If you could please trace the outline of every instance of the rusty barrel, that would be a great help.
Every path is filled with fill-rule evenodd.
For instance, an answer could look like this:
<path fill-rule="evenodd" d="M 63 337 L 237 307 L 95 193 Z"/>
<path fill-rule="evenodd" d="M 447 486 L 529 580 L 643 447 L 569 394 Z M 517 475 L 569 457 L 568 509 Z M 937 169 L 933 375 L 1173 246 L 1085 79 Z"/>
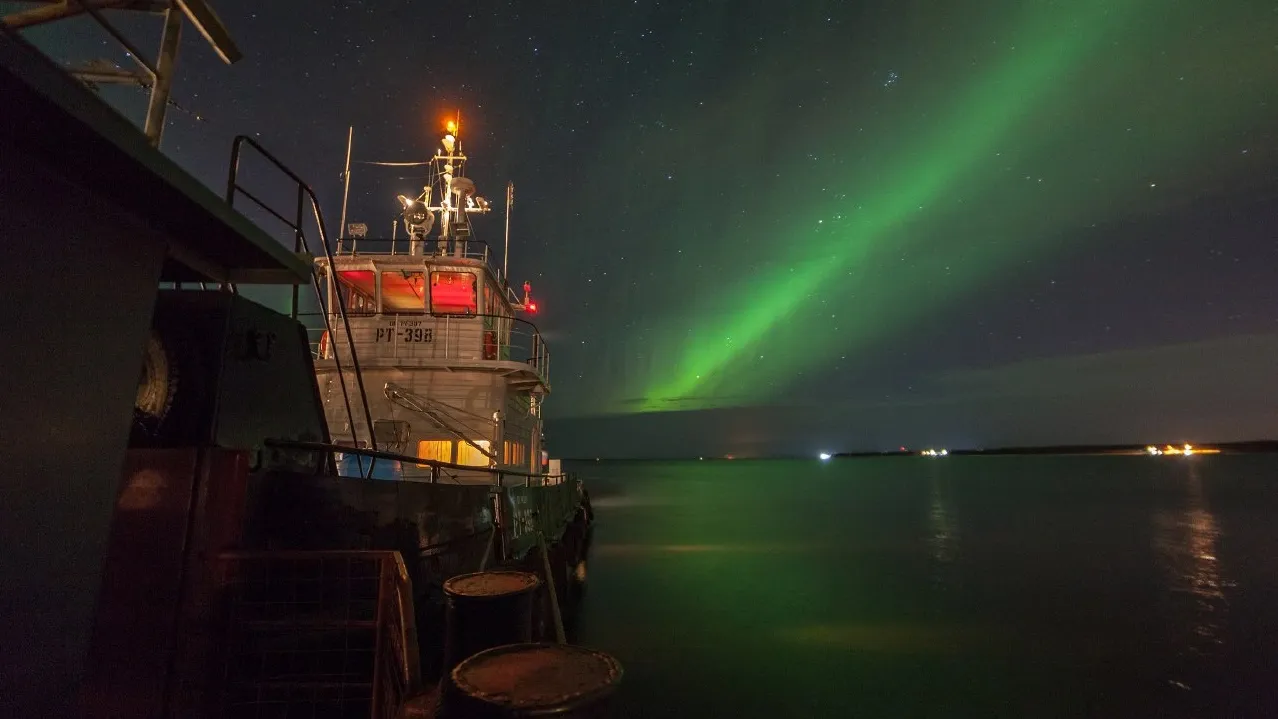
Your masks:
<path fill-rule="evenodd" d="M 443 584 L 447 602 L 446 611 L 444 666 L 445 675 L 461 661 L 476 653 L 493 647 L 532 641 L 534 596 L 542 581 L 534 573 L 515 571 L 488 571 L 452 577 Z"/>
<path fill-rule="evenodd" d="M 554 716 L 561 719 L 592 719 L 606 716 L 609 700 L 619 685 L 623 672 L 619 661 L 606 653 L 567 644 L 533 643 L 502 646 L 487 650 L 470 657 L 455 667 L 444 688 L 444 716 L 480 719 Z"/>

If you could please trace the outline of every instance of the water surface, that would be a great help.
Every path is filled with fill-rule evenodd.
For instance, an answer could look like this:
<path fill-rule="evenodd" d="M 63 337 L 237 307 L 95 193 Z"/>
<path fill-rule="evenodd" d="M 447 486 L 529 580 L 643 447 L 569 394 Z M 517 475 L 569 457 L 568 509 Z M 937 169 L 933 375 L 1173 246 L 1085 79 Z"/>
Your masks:
<path fill-rule="evenodd" d="M 1278 716 L 1278 456 L 1179 457 L 973 457 L 784 461 L 585 463 L 572 468 L 587 478 L 598 520 L 579 641 L 618 655 L 627 670 L 620 716 L 668 717 L 887 716 L 1173 716 Z"/>

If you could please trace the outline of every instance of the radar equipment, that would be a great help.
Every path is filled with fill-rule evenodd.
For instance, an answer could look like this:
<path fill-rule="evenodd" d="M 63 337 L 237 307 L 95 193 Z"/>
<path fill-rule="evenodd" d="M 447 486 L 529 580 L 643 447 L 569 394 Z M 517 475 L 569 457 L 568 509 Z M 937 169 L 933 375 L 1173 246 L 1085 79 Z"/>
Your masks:
<path fill-rule="evenodd" d="M 431 182 L 416 200 L 400 195 L 399 200 L 402 207 L 405 226 L 412 239 L 410 243 L 410 254 L 419 255 L 438 218 L 437 255 L 466 256 L 466 244 L 472 233 L 468 214 L 487 214 L 492 209 L 489 200 L 477 194 L 475 182 L 463 175 L 467 158 L 461 146 L 458 120 L 450 120 L 446 122 L 447 133 L 441 138 L 441 146 L 429 162 L 431 166 Z"/>

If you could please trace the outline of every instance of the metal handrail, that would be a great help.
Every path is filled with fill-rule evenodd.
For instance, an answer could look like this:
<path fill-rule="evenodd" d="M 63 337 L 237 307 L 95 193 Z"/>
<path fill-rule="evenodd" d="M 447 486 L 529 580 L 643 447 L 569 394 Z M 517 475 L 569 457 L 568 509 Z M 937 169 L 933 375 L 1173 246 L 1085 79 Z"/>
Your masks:
<path fill-rule="evenodd" d="M 437 480 L 439 470 L 447 469 L 488 474 L 497 477 L 496 486 L 504 487 L 503 479 L 508 476 L 533 479 L 568 481 L 574 478 L 570 473 L 552 475 L 458 464 L 400 454 L 379 450 L 344 446 L 330 443 L 268 439 L 263 442 L 266 447 L 321 452 L 356 454 L 374 459 L 382 459 L 427 466 L 431 468 L 432 483 Z"/>
<path fill-rule="evenodd" d="M 392 719 L 398 715 L 401 703 L 421 689 L 420 668 L 412 594 L 411 581 L 401 554 L 396 550 L 380 563 L 381 587 L 379 597 L 372 713 L 374 717 L 386 717 Z M 387 653 L 382 648 L 383 634 L 393 633 L 394 645 L 390 653 L 399 682 L 398 686 L 391 685 L 391 679 L 382 674 L 380 663 L 386 660 Z M 392 702 L 383 704 L 383 685 L 387 685 Z M 390 621 L 383 621 L 382 610 L 388 610 Z"/>
<path fill-rule="evenodd" d="M 453 257 L 490 262 L 495 256 L 491 246 L 483 240 L 468 238 L 451 238 L 446 240 L 434 237 L 418 240 L 408 237 L 385 238 L 381 237 L 347 238 L 351 244 L 343 246 L 341 250 L 335 250 L 334 257 L 368 256 L 383 257 L 388 256 Z M 411 253 L 415 242 L 417 246 L 417 253 Z"/>
<path fill-rule="evenodd" d="M 331 266 L 333 262 L 333 254 L 330 248 L 320 205 L 314 192 L 306 182 L 252 138 L 245 135 L 237 135 L 233 141 L 232 154 L 227 182 L 226 201 L 232 208 L 237 193 L 243 194 L 265 210 L 279 218 L 294 231 L 295 252 L 300 253 L 308 248 L 303 226 L 303 215 L 304 199 L 309 197 L 322 247 Z M 246 143 L 297 184 L 296 220 L 291 223 L 238 184 L 238 177 L 242 148 Z M 349 321 L 341 294 L 337 292 L 337 303 L 341 318 L 347 334 L 353 368 L 360 393 L 369 434 L 370 446 L 376 449 L 376 440 L 371 413 L 355 346 L 352 340 Z M 341 387 L 353 438 L 357 435 L 350 402 L 339 360 L 335 355 Z M 291 315 L 295 320 L 298 316 L 298 287 L 293 285 Z M 313 284 L 320 307 L 326 306 L 317 280 Z M 326 329 L 332 330 L 325 314 Z"/>

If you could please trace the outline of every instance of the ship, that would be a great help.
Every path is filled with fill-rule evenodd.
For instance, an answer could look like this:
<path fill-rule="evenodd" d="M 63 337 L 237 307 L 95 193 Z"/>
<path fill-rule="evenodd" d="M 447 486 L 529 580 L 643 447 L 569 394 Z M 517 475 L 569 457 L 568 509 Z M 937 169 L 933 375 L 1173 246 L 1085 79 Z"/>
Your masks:
<path fill-rule="evenodd" d="M 324 293 L 323 326 L 314 327 L 316 371 L 333 441 L 351 447 L 370 447 L 453 465 L 444 475 L 445 481 L 490 483 L 491 473 L 468 468 L 497 469 L 499 484 L 507 477 L 543 482 L 561 475 L 556 461 L 554 469 L 543 442 L 541 408 L 550 391 L 550 352 L 535 324 L 525 318 L 537 312 L 527 282 L 520 298 L 507 280 L 509 235 L 500 268 L 494 249 L 476 237 L 473 222 L 493 209 L 466 173 L 468 158 L 463 149 L 459 117 L 445 123 L 435 155 L 423 164 L 429 169 L 420 193 L 398 195 L 392 201 L 398 212 L 390 239 L 369 239 L 366 224 L 352 223 L 331 257 L 316 258 L 316 273 Z M 352 454 L 341 459 L 346 473 L 392 479 L 439 475 L 439 466 L 389 461 L 371 464 Z M 507 184 L 507 229 L 514 186 Z M 361 391 L 359 403 L 352 402 L 352 391 Z"/>
<path fill-rule="evenodd" d="M 516 316 L 533 302 L 514 293 L 469 224 L 489 209 L 469 181 L 456 132 L 445 138 L 421 193 L 398 200 L 405 239 L 392 238 L 381 252 L 367 237 L 330 237 L 312 186 L 249 134 L 234 138 L 224 194 L 215 193 L 159 150 L 181 28 L 192 24 L 228 64 L 242 55 L 206 0 L 113 4 L 43 4 L 4 16 L 0 34 L 0 178 L 0 227 L 11 250 L 31 262 L 5 264 L 6 296 L 24 311 L 1 314 L 0 327 L 15 340 L 0 357 L 7 401 L 0 412 L 10 476 L 2 523 L 12 541 L 1 565 L 4 714 L 13 716 L 164 717 L 305 716 L 377 717 L 424 716 L 466 661 L 453 634 L 451 579 L 495 569 L 535 577 L 523 639 L 534 640 L 539 662 L 583 662 L 599 670 L 593 693 L 572 699 L 580 705 L 612 692 L 621 667 L 600 652 L 571 650 L 573 609 L 583 596 L 593 515 L 584 485 L 549 459 L 542 437 L 541 404 L 549 392 L 549 352 L 533 324 Z M 21 29 L 84 14 L 123 44 L 139 70 L 64 67 L 21 36 Z M 109 19 L 127 11 L 162 18 L 161 50 L 153 60 L 129 43 Z M 105 82 L 136 83 L 151 96 L 140 128 L 93 91 Z M 268 307 L 245 296 L 257 285 L 292 287 L 288 308 Z M 293 247 L 248 219 L 246 202 L 280 221 Z M 254 193 L 245 177 L 249 163 L 273 191 Z M 260 198 L 282 192 L 298 201 L 286 208 L 268 207 Z"/>

